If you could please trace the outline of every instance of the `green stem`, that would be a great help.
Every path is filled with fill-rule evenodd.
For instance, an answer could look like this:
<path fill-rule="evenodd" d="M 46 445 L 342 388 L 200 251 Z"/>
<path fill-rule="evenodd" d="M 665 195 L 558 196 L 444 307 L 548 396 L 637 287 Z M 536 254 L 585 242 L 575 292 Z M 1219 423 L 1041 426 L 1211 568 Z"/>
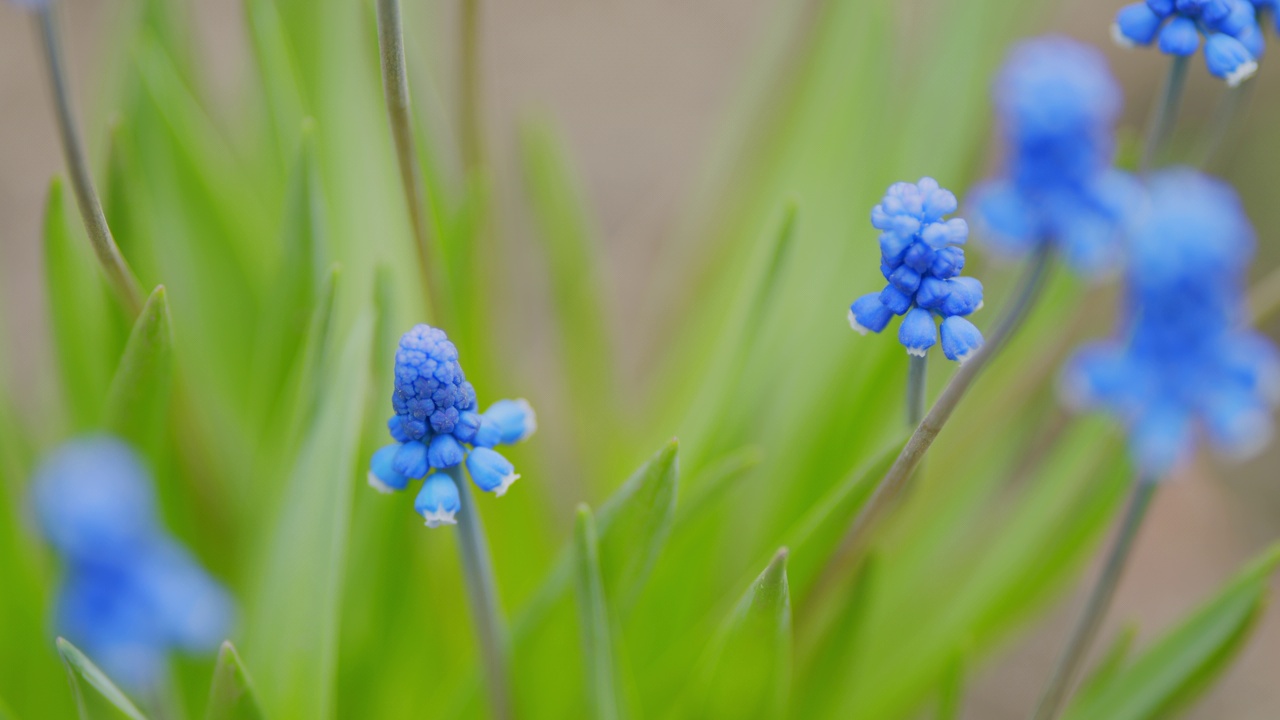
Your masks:
<path fill-rule="evenodd" d="M 1123 519 L 1107 556 L 1100 576 L 1090 594 L 1083 614 L 1075 626 L 1067 646 L 1053 673 L 1034 716 L 1035 720 L 1053 720 L 1061 711 L 1081 664 L 1097 635 L 1114 595 L 1137 533 L 1158 483 L 1148 478 L 1140 478 L 1135 485 Z"/>
<path fill-rule="evenodd" d="M 909 366 L 906 401 L 907 405 L 906 409 L 908 425 L 912 428 L 916 428 L 924 417 L 926 400 L 927 354 L 919 356 L 913 355 L 909 357 Z"/>
<path fill-rule="evenodd" d="M 1236 125 L 1237 121 L 1248 104 L 1255 82 L 1251 79 L 1236 87 L 1228 88 L 1216 108 L 1209 132 L 1200 153 L 1198 167 L 1208 169 Z"/>
<path fill-rule="evenodd" d="M 861 509 L 824 568 L 814 592 L 816 597 L 842 566 L 857 555 L 877 522 L 908 482 L 943 427 L 971 385 L 984 368 L 998 353 L 1022 323 L 1043 287 L 1051 256 L 1051 244 L 1043 241 L 1032 259 L 1012 303 L 995 330 L 988 335 L 985 343 L 956 373 L 911 436 L 895 461 Z"/>
<path fill-rule="evenodd" d="M 495 578 L 483 528 L 469 483 L 464 476 L 462 466 L 458 465 L 446 471 L 457 486 L 460 502 L 458 517 L 458 543 L 470 611 L 478 633 L 492 716 L 504 720 L 511 717 L 509 658 L 506 628 L 498 604 Z"/>
<path fill-rule="evenodd" d="M 484 160 L 483 135 L 481 103 L 482 88 L 480 62 L 480 0 L 462 0 L 459 33 L 460 38 L 459 73 L 460 113 L 459 124 L 464 167 L 473 178 L 481 170 Z"/>
<path fill-rule="evenodd" d="M 1157 156 L 1162 148 L 1173 125 L 1184 89 L 1189 61 L 1188 56 L 1176 56 L 1172 60 L 1155 114 L 1151 118 L 1146 134 L 1140 166 L 1140 171 L 1145 173 L 1150 170 Z"/>
<path fill-rule="evenodd" d="M 113 288 L 134 316 L 141 312 L 144 302 L 144 296 L 140 284 L 120 252 L 107 223 L 99 197 L 94 186 L 90 166 L 80 137 L 76 128 L 59 36 L 52 4 L 48 3 L 36 10 L 42 44 L 54 96 L 60 136 L 79 210 L 93 249 Z"/>
<path fill-rule="evenodd" d="M 1272 270 L 1253 286 L 1249 294 L 1250 324 L 1256 325 L 1266 321 L 1280 308 L 1280 267 Z"/>
<path fill-rule="evenodd" d="M 425 205 L 425 192 L 417 159 L 405 59 L 401 13 L 399 0 L 377 0 L 377 20 L 384 96 L 403 189 L 417 249 L 422 277 L 436 324 L 446 324 L 442 273 L 437 268 Z"/>

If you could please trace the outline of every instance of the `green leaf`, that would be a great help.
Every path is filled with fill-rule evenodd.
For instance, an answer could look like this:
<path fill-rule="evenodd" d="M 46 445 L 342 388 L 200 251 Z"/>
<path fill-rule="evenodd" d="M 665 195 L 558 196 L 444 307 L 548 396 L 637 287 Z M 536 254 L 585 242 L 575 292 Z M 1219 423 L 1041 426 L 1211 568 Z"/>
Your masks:
<path fill-rule="evenodd" d="M 1264 605 L 1269 576 L 1280 562 L 1280 543 L 1273 546 L 1241 572 L 1218 594 L 1166 635 L 1096 693 L 1080 697 L 1065 716 L 1069 720 L 1104 718 L 1108 720 L 1144 720 L 1166 717 L 1195 700 L 1226 667 L 1243 646 Z"/>
<path fill-rule="evenodd" d="M 125 695 L 94 663 L 69 641 L 59 637 L 56 642 L 57 649 L 62 658 L 75 697 L 81 720 L 96 720 L 108 718 L 125 717 L 135 720 L 146 720 L 144 716 Z M 85 692 L 85 683 L 96 692 L 90 694 Z"/>
<path fill-rule="evenodd" d="M 861 648 L 860 641 L 870 614 L 870 604 L 874 596 L 874 589 L 880 572 L 878 556 L 870 554 L 861 560 L 851 582 L 839 602 L 840 611 L 834 624 L 816 640 L 818 646 L 811 652 L 802 652 L 801 656 L 809 658 L 801 678 L 803 683 L 796 695 L 799 717 L 832 717 L 840 715 L 829 705 L 841 699 L 828 688 L 845 686 L 847 694 L 855 694 L 859 668 L 858 663 L 866 660 L 859 652 Z"/>
<path fill-rule="evenodd" d="M 594 233 L 589 227 L 579 184 L 570 167 L 561 144 L 548 123 L 529 123 L 521 129 L 521 150 L 527 190 L 547 259 L 549 276 L 560 334 L 566 376 L 572 379 L 568 386 L 576 407 L 574 417 L 593 424 L 607 422 L 616 412 L 612 355 L 603 293 L 600 286 L 599 270 L 593 247 Z"/>
<path fill-rule="evenodd" d="M 589 507 L 581 504 L 578 510 L 574 536 L 575 548 L 576 591 L 580 628 L 583 646 L 588 702 L 591 718 L 614 719 L 622 716 L 620 686 L 617 676 L 617 664 L 613 646 L 611 623 L 601 574 L 595 522 Z"/>
<path fill-rule="evenodd" d="M 205 720 L 262 720 L 263 716 L 252 682 L 237 652 L 230 641 L 225 641 L 220 648 L 205 715 Z"/>
<path fill-rule="evenodd" d="M 702 708 L 698 713 L 699 717 L 770 718 L 781 716 L 789 692 L 791 668 L 791 609 L 786 566 L 788 551 L 784 548 L 779 550 L 734 609 L 722 631 L 718 652 L 713 651 L 712 670 L 701 693 Z"/>
<path fill-rule="evenodd" d="M 283 496 L 273 534 L 264 547 L 256 590 L 250 607 L 247 655 L 259 676 L 263 702 L 271 714 L 280 717 L 328 718 L 332 715 L 337 651 L 337 634 L 352 489 L 357 485 L 356 456 L 369 373 L 368 363 L 374 322 L 371 312 L 363 312 L 345 337 L 342 353 L 325 377 L 316 416 L 296 459 Z"/>
<path fill-rule="evenodd" d="M 110 378 L 110 364 L 118 351 L 112 342 L 109 310 L 112 301 L 89 243 L 74 235 L 67 221 L 64 192 L 61 180 L 55 178 L 50 185 L 44 220 L 44 242 L 46 281 L 50 307 L 51 328 L 58 355 L 58 363 L 66 402 L 76 429 L 83 430 L 97 423 L 104 400 L 104 391 Z"/>
<path fill-rule="evenodd" d="M 146 302 L 132 330 L 107 395 L 104 424 L 109 430 L 143 448 L 150 448 L 157 445 L 164 429 L 172 383 L 173 342 L 172 323 L 165 287 L 157 286 Z"/>
<path fill-rule="evenodd" d="M 964 657 L 958 654 L 949 666 L 940 689 L 938 710 L 936 717 L 940 720 L 960 720 L 964 706 L 965 670 Z"/>
<path fill-rule="evenodd" d="M 625 613 L 648 577 L 670 533 L 675 511 L 678 479 L 678 441 L 673 439 L 634 473 L 599 509 L 599 522 L 601 530 L 600 557 L 607 595 L 619 610 Z"/>

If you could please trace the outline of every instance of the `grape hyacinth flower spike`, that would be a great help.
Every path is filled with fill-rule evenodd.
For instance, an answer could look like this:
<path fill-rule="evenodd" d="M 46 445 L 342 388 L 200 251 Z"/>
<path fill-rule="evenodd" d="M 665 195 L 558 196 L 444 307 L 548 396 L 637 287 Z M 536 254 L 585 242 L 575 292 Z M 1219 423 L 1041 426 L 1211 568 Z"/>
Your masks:
<path fill-rule="evenodd" d="M 942 350 L 948 359 L 963 363 L 982 345 L 982 334 L 966 317 L 982 307 L 983 289 L 981 283 L 973 278 L 959 276 L 965 262 L 962 246 L 968 239 L 968 226 L 962 218 L 943 219 L 957 209 L 956 197 L 927 176 L 915 184 L 904 182 L 893 184 L 871 214 L 873 226 L 880 230 L 881 271 L 888 283 L 882 291 L 862 296 L 852 303 L 848 315 L 851 326 L 861 334 L 883 331 L 894 315 L 903 316 L 898 338 L 911 356 L 922 357 L 938 342 L 939 333 L 935 318 L 941 319 Z"/>
<path fill-rule="evenodd" d="M 1138 203 L 1141 193 L 1133 179 L 1112 167 L 1114 126 L 1121 110 L 1121 92 L 1100 51 L 1067 38 L 1050 36 L 1023 42 L 1012 50 L 996 81 L 994 97 L 1006 148 L 1004 176 L 979 185 L 973 192 L 969 204 L 977 233 L 993 251 L 1010 256 L 1023 256 L 1048 243 L 1077 271 L 1095 277 L 1119 265 L 1121 250 L 1120 236 L 1125 213 Z"/>
<path fill-rule="evenodd" d="M 56 631 L 78 646 L 124 688 L 142 692 L 153 690 L 166 676 L 167 658 L 173 650 L 210 654 L 227 635 L 234 615 L 231 596 L 162 528 L 150 476 L 130 447 L 115 438 L 100 436 L 71 441 L 58 448 L 38 468 L 33 483 L 33 506 L 44 536 L 63 560 L 65 577 L 57 596 Z"/>
<path fill-rule="evenodd" d="M 1271 408 L 1280 398 L 1280 354 L 1265 338 L 1242 327 L 1245 272 L 1253 250 L 1253 232 L 1234 191 L 1226 184 L 1189 170 L 1174 170 L 1151 178 L 1149 208 L 1134 220 L 1126 280 L 1126 312 L 1121 339 L 1086 346 L 1070 363 L 1062 382 L 1068 402 L 1080 408 L 1104 409 L 1127 425 L 1130 452 L 1138 473 L 1126 510 L 1081 617 L 1042 696 L 1034 720 L 1052 720 L 1064 706 L 1074 679 L 1093 643 L 1122 574 L 1135 537 L 1159 482 L 1191 454 L 1200 436 L 1233 455 L 1249 455 L 1261 449 L 1272 431 Z"/>
<path fill-rule="evenodd" d="M 374 452 L 367 477 L 370 485 L 384 494 L 406 489 L 410 481 L 426 478 L 415 502 L 415 509 L 430 527 L 456 523 L 455 516 L 461 506 L 458 491 L 440 472 L 453 472 L 464 463 L 473 482 L 483 491 L 502 496 L 519 477 L 510 462 L 492 448 L 522 442 L 536 430 L 536 417 L 529 403 L 523 400 L 500 400 L 478 414 L 475 390 L 465 377 L 458 361 L 457 349 L 441 329 L 419 324 L 402 336 L 395 358 L 395 387 L 392 397 L 394 413 L 387 425 L 395 442 Z"/>
<path fill-rule="evenodd" d="M 1148 0 L 1127 5 L 1119 11 L 1112 26 L 1112 38 L 1123 47 L 1148 46 L 1155 42 L 1163 53 L 1179 58 L 1191 57 L 1199 50 L 1203 39 L 1206 66 L 1211 74 L 1225 80 L 1229 86 L 1235 87 L 1255 74 L 1265 49 L 1264 35 L 1258 21 L 1258 6 L 1275 0 L 1266 0 L 1262 4 L 1248 0 Z"/>
<path fill-rule="evenodd" d="M 1124 337 L 1084 348 L 1069 367 L 1064 385 L 1068 400 L 1077 407 L 1105 409 L 1127 423 L 1132 456 L 1145 475 L 1161 478 L 1189 454 L 1198 435 L 1231 456 L 1248 456 L 1264 445 L 1271 432 L 1270 408 L 1280 397 L 1280 355 L 1267 339 L 1243 327 L 1245 273 L 1254 248 L 1253 232 L 1234 191 L 1228 185 L 1187 169 L 1157 175 L 1150 184 L 1150 207 L 1135 224 L 1126 281 L 1128 309 Z"/>

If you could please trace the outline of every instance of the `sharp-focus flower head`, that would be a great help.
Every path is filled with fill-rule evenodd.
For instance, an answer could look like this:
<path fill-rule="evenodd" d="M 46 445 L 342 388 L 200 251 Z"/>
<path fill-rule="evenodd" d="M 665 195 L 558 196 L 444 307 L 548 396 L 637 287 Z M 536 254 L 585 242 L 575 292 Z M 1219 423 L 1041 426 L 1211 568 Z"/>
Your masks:
<path fill-rule="evenodd" d="M 1121 108 L 1122 95 L 1101 54 L 1094 48 L 1066 38 L 1052 36 L 1023 42 L 1012 50 L 996 81 L 994 95 L 1005 146 L 1005 175 L 976 187 L 970 202 L 979 235 L 996 251 L 1016 257 L 1047 243 L 1052 243 L 1074 269 L 1095 276 L 1114 266 L 1120 254 L 1120 228 L 1123 216 L 1139 195 L 1133 180 L 1112 168 L 1114 126 Z"/>
<path fill-rule="evenodd" d="M 195 653 L 212 652 L 227 635 L 234 615 L 231 598 L 200 566 L 192 556 L 166 534 L 159 522 L 151 479 L 131 448 L 113 438 L 97 437 L 68 442 L 52 454 L 38 469 L 33 483 L 34 507 L 44 534 L 65 562 L 66 578 L 58 596 L 57 631 L 79 646 L 114 679 L 133 690 L 144 690 L 163 678 L 169 653 L 175 649 Z"/>
<path fill-rule="evenodd" d="M 1186 169 L 1157 175 L 1150 183 L 1150 204 L 1135 220 L 1126 280 L 1127 317 L 1123 339 L 1087 346 L 1071 363 L 1063 381 L 1068 401 L 1080 407 L 1101 407 L 1120 417 L 1129 426 L 1131 451 L 1140 467 L 1151 476 L 1161 476 L 1192 452 L 1198 434 L 1231 456 L 1255 453 L 1268 440 L 1271 429 L 1270 407 L 1280 398 L 1280 355 L 1266 339 L 1242 327 L 1244 274 L 1253 250 L 1253 231 L 1234 192 L 1228 185 Z"/>
<path fill-rule="evenodd" d="M 1112 27 L 1112 35 L 1116 42 L 1125 47 L 1157 43 L 1162 52 L 1176 56 L 1191 56 L 1199 50 L 1203 36 L 1206 65 L 1211 74 L 1224 80 L 1233 87 L 1254 75 L 1266 46 L 1257 15 L 1260 8 L 1269 4 L 1274 5 L 1274 0 L 1147 0 L 1126 6 L 1120 10 Z"/>
<path fill-rule="evenodd" d="M 517 477 L 510 463 L 491 447 L 526 440 L 536 430 L 536 416 L 526 400 L 500 400 L 479 414 L 474 387 L 467 382 L 458 360 L 458 351 L 442 330 L 420 323 L 402 336 L 395 359 L 395 389 L 391 400 L 395 414 L 387 423 L 395 443 L 377 450 L 371 459 L 368 483 L 384 494 L 406 489 L 411 480 L 426 478 L 414 505 L 429 527 L 455 523 L 454 517 L 461 505 L 458 490 L 451 478 L 436 472 L 466 465 L 475 483 L 484 491 L 502 495 Z M 506 468 L 498 483 L 490 482 L 494 466 Z"/>
<path fill-rule="evenodd" d="M 982 344 L 981 334 L 965 317 L 981 308 L 983 293 L 982 284 L 975 279 L 959 276 L 965 261 L 962 245 L 968 240 L 968 226 L 962 218 L 943 219 L 957 209 L 956 197 L 927 176 L 916 183 L 897 183 L 891 186 L 882 200 L 871 212 L 872 225 L 880 230 L 881 270 L 888 283 L 883 291 L 862 296 L 851 305 L 848 316 L 851 326 L 860 333 L 881 332 L 894 315 L 904 315 L 898 337 L 911 355 L 922 356 L 939 340 L 935 316 L 943 319 L 943 351 L 949 359 L 962 362 Z"/>

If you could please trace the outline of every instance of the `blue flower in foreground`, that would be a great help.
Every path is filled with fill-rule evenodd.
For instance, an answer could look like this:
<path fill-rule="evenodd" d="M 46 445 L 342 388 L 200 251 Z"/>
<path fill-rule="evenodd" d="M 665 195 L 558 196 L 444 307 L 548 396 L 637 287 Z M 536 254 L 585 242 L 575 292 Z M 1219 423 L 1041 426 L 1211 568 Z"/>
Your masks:
<path fill-rule="evenodd" d="M 461 506 L 458 490 L 449 476 L 435 471 L 465 465 L 478 488 L 501 496 L 518 477 L 511 463 L 491 448 L 497 445 L 515 444 L 527 438 L 536 430 L 536 416 L 526 400 L 500 400 L 478 414 L 475 390 L 466 380 L 458 361 L 458 352 L 442 330 L 419 324 L 402 336 L 395 360 L 395 390 L 391 399 L 395 413 L 387 425 L 395 443 L 377 450 L 371 459 L 368 483 L 382 493 L 405 490 L 411 480 L 426 478 L 415 500 L 415 509 L 430 527 L 455 523 L 455 515 Z"/>
<path fill-rule="evenodd" d="M 1227 81 L 1230 86 L 1237 86 L 1256 72 L 1265 48 L 1264 37 L 1258 22 L 1256 5 L 1264 5 L 1275 1 L 1225 0 L 1147 0 L 1126 6 L 1119 11 L 1112 27 L 1112 35 L 1116 42 L 1125 47 L 1157 43 L 1162 52 L 1176 56 L 1189 56 L 1195 54 L 1200 46 L 1202 35 L 1205 40 L 1205 60 L 1210 73 Z"/>
<path fill-rule="evenodd" d="M 1131 451 L 1140 467 L 1151 476 L 1161 476 L 1189 454 L 1199 433 L 1230 455 L 1250 455 L 1265 444 L 1271 432 L 1270 406 L 1280 399 L 1280 355 L 1266 339 L 1242 327 L 1244 274 L 1253 250 L 1253 232 L 1233 190 L 1225 184 L 1189 170 L 1176 170 L 1152 179 L 1148 212 L 1135 219 L 1126 282 L 1127 319 L 1124 339 L 1087 346 L 1071 363 L 1063 380 L 1068 400 L 1080 407 L 1101 407 L 1120 417 L 1129 427 Z"/>
<path fill-rule="evenodd" d="M 1016 257 L 1050 242 L 1074 269 L 1095 276 L 1118 265 L 1120 254 L 1120 232 L 1124 214 L 1139 202 L 1140 193 L 1134 180 L 1111 167 L 1114 149 L 1113 128 L 1121 108 L 1121 93 L 1101 54 L 1091 47 L 1066 38 L 1048 37 L 1027 41 L 1015 47 L 1005 63 L 995 86 L 995 100 L 1006 145 L 1005 176 L 982 184 L 973 191 L 970 203 L 977 231 L 994 250 Z"/>
<path fill-rule="evenodd" d="M 196 560 L 164 532 L 159 521 L 150 477 L 132 450 L 116 439 L 97 437 L 68 442 L 51 455 L 38 469 L 33 485 L 34 506 L 44 535 L 63 558 L 67 575 L 57 597 L 56 630 L 82 649 L 113 678 L 128 688 L 142 690 L 163 679 L 169 653 L 174 649 L 197 653 L 212 652 L 226 636 L 233 616 L 231 596 L 199 566 Z"/>
<path fill-rule="evenodd" d="M 883 291 L 862 296 L 851 305 L 848 316 L 851 326 L 860 333 L 881 332 L 894 315 L 904 315 L 898 337 L 910 355 L 923 356 L 939 340 L 935 317 L 943 318 L 942 335 L 944 355 L 949 359 L 962 362 L 982 345 L 982 335 L 966 317 L 982 307 L 983 287 L 976 279 L 958 276 L 966 262 L 962 248 L 968 237 L 968 227 L 963 219 L 942 219 L 957 209 L 956 197 L 927 176 L 915 184 L 902 182 L 892 185 L 871 214 L 873 226 L 880 230 L 881 270 L 888 283 Z"/>

